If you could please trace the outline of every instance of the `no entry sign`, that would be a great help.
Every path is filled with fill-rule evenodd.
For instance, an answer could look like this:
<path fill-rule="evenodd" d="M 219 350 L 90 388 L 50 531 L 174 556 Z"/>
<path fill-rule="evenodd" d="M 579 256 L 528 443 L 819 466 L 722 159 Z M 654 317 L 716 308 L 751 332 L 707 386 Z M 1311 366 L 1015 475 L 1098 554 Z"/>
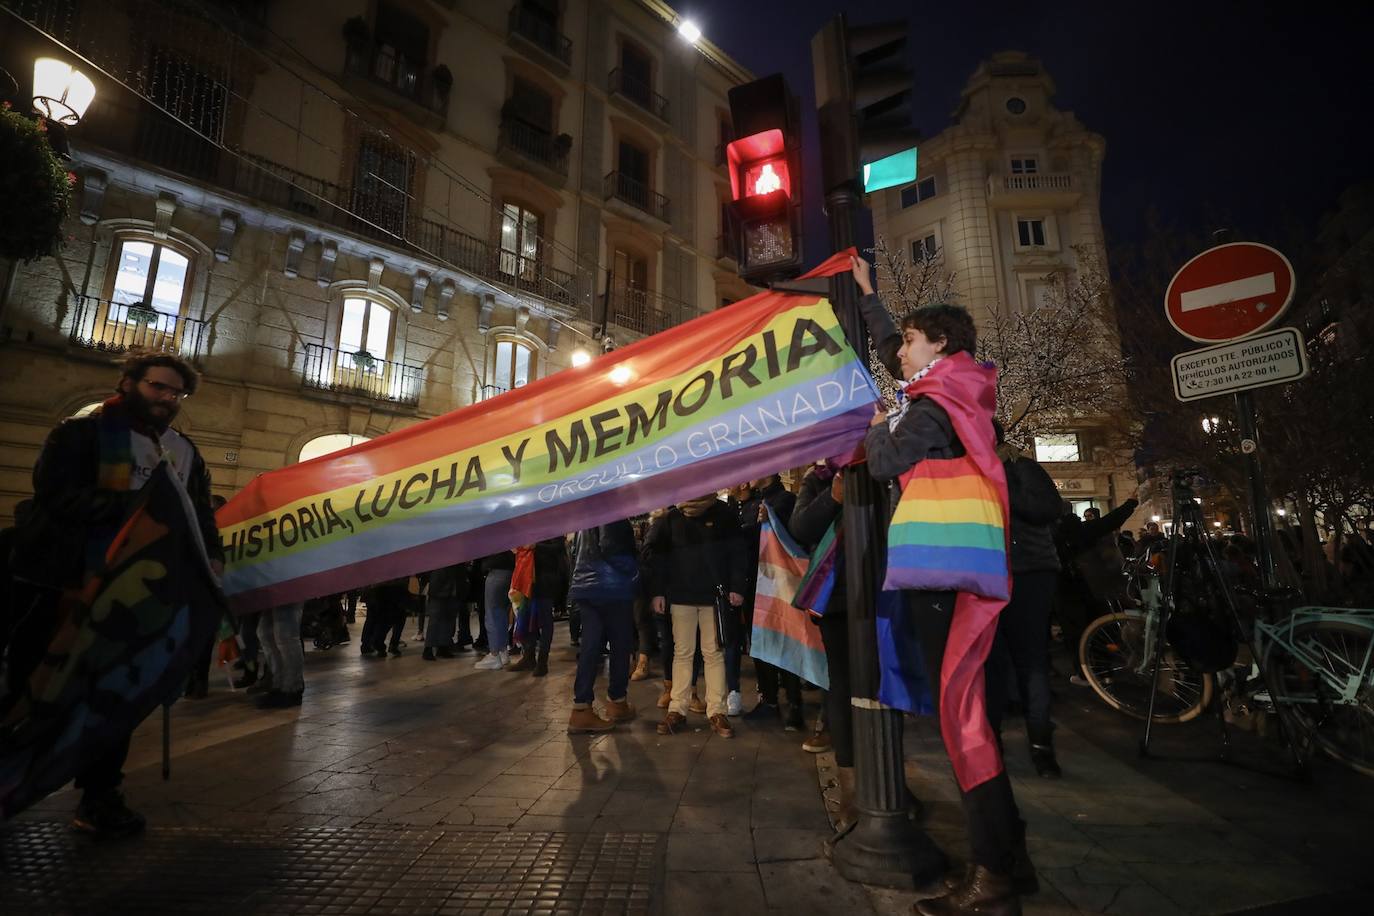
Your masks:
<path fill-rule="evenodd" d="M 1285 256 L 1271 247 L 1259 243 L 1237 242 L 1208 249 L 1187 262 L 1171 280 L 1165 296 L 1166 315 L 1175 329 L 1188 338 L 1201 342 L 1222 342 L 1242 338 L 1268 328 L 1278 320 L 1292 300 L 1295 284 L 1293 268 Z"/>

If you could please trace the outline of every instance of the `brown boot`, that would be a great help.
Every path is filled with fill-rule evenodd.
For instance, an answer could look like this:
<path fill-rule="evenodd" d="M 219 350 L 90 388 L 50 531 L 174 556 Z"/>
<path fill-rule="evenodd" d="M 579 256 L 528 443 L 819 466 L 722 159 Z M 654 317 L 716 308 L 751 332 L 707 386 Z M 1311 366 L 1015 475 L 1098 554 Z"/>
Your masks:
<path fill-rule="evenodd" d="M 569 719 L 567 731 L 570 734 L 598 733 L 614 730 L 614 722 L 601 718 L 590 705 L 584 708 L 574 707 Z"/>
<path fill-rule="evenodd" d="M 649 665 L 649 658 L 647 654 L 639 653 L 637 662 L 630 676 L 630 681 L 642 681 L 650 678 Z"/>
<path fill-rule="evenodd" d="M 716 714 L 709 718 L 710 725 L 714 733 L 719 737 L 728 739 L 734 737 L 734 732 L 727 717 L 723 714 Z"/>
<path fill-rule="evenodd" d="M 996 874 L 981 866 L 974 866 L 968 873 L 964 882 L 943 896 L 918 901 L 913 912 L 926 916 L 1020 916 L 1022 910 L 1019 896 L 1014 889 L 1012 876 Z"/>
<path fill-rule="evenodd" d="M 657 702 L 658 709 L 667 709 L 671 702 L 672 681 L 666 678 L 663 683 L 663 691 Z"/>
<path fill-rule="evenodd" d="M 683 728 L 686 722 L 686 717 L 679 713 L 670 711 L 665 718 L 657 727 L 657 733 L 660 735 L 669 735 L 674 734 Z"/>
<path fill-rule="evenodd" d="M 636 710 L 627 697 L 620 700 L 608 699 L 605 708 L 606 717 L 616 723 L 633 721 L 636 716 Z"/>
<path fill-rule="evenodd" d="M 694 714 L 705 715 L 707 711 L 707 707 L 706 702 L 699 698 L 694 690 L 689 703 L 689 711 Z"/>
<path fill-rule="evenodd" d="M 505 670 L 512 672 L 518 672 L 534 669 L 536 660 L 535 656 L 536 654 L 533 649 L 525 649 L 518 660 L 510 664 Z"/>

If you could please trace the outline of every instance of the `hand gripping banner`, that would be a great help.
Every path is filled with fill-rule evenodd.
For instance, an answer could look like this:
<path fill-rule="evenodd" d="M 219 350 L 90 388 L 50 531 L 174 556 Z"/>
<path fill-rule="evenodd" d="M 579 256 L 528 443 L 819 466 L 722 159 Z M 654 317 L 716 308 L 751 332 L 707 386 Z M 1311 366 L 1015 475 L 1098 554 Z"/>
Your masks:
<path fill-rule="evenodd" d="M 346 590 L 455 563 L 641 513 L 790 467 L 848 454 L 861 440 L 879 395 L 864 365 L 847 343 L 827 299 L 768 291 L 502 395 L 347 449 L 261 475 L 219 511 L 217 518 L 226 555 L 225 590 L 239 613 Z M 807 276 L 825 277 L 849 270 L 849 251 L 830 258 Z"/>

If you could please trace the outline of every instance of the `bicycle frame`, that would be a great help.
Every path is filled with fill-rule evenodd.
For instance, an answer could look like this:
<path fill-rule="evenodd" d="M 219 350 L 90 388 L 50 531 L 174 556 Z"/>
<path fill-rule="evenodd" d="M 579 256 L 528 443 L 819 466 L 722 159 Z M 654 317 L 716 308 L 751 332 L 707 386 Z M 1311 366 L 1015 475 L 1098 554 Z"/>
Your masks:
<path fill-rule="evenodd" d="M 1310 669 L 1318 673 L 1337 696 L 1336 702 L 1341 705 L 1356 705 L 1359 701 L 1358 695 L 1371 670 L 1371 660 L 1374 656 L 1374 640 L 1370 644 L 1359 666 L 1351 671 L 1339 672 L 1329 667 L 1326 656 L 1315 653 L 1292 637 L 1294 632 L 1301 625 L 1318 621 L 1345 623 L 1374 630 L 1374 609 L 1343 608 L 1312 606 L 1295 608 L 1287 617 L 1277 623 L 1255 620 L 1252 652 L 1256 653 L 1256 662 L 1262 664 L 1263 640 L 1270 640 L 1282 647 Z M 1316 703 L 1316 700 L 1294 701 Z"/>

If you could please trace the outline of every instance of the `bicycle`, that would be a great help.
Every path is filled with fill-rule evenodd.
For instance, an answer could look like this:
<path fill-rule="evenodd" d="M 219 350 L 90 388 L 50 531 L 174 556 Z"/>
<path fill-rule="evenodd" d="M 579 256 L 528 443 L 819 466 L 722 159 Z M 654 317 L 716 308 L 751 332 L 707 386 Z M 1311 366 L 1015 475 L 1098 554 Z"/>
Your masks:
<path fill-rule="evenodd" d="M 1224 712 L 1256 709 L 1275 716 L 1296 772 L 1305 778 L 1315 749 L 1361 772 L 1374 776 L 1374 610 L 1291 605 L 1302 595 L 1296 589 L 1231 589 L 1208 539 L 1191 483 L 1197 471 L 1179 471 L 1173 479 L 1174 524 L 1164 556 L 1150 552 L 1128 564 L 1126 572 L 1138 587 L 1139 607 L 1111 612 L 1090 623 L 1079 643 L 1080 666 L 1091 687 L 1110 706 L 1146 722 L 1139 750 L 1148 757 L 1152 725 L 1190 721 L 1209 708 L 1215 709 L 1222 731 L 1221 759 L 1229 762 L 1229 737 Z M 1254 616 L 1245 620 L 1235 599 L 1238 594 L 1254 602 Z M 1244 645 L 1249 656 L 1236 663 L 1237 649 Z"/>

